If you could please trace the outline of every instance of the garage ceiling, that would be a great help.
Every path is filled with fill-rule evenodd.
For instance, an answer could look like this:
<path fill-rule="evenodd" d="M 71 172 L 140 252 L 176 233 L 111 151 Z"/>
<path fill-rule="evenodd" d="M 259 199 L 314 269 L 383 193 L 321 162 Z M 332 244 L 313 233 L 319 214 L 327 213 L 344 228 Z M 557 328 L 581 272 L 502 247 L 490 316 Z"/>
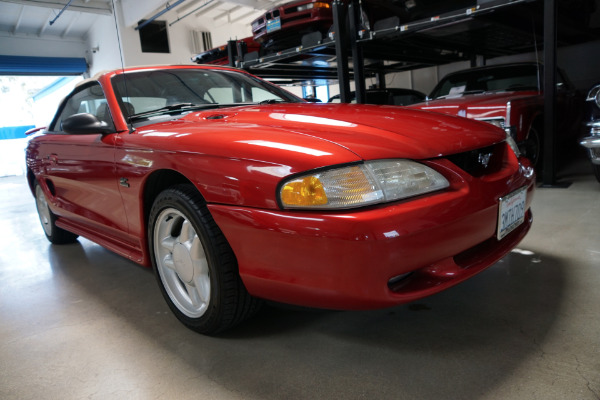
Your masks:
<path fill-rule="evenodd" d="M 69 0 L 0 0 L 0 36 L 26 36 L 80 39 L 85 36 L 98 17 L 102 15 L 112 15 L 113 4 L 112 0 L 72 0 L 67 8 L 61 13 L 64 8 L 69 4 Z M 212 19 L 217 26 L 226 23 L 248 24 L 262 12 L 278 4 L 284 3 L 289 0 L 186 0 L 179 2 L 173 1 L 169 2 L 178 6 L 173 7 L 166 2 L 161 6 L 149 13 L 129 16 L 129 19 L 139 20 L 149 18 L 156 13 L 170 7 L 169 11 L 162 15 L 160 19 L 165 19 L 170 23 L 189 14 L 186 18 L 201 18 Z M 119 1 L 125 4 L 127 0 L 114 0 Z"/>

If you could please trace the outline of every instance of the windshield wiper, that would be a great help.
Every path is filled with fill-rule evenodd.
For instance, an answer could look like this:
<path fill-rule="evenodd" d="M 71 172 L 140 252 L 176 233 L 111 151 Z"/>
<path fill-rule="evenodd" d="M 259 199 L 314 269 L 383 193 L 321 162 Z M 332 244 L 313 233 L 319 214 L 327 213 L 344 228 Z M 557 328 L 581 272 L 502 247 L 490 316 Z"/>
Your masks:
<path fill-rule="evenodd" d="M 439 99 L 444 99 L 454 97 L 460 97 L 464 95 L 475 94 L 486 93 L 486 90 L 478 89 L 476 90 L 470 90 L 452 94 L 449 94 L 441 96 L 434 98 L 434 100 Z"/>
<path fill-rule="evenodd" d="M 273 104 L 270 102 L 284 102 L 286 101 L 270 99 L 259 103 L 207 103 L 203 104 L 185 103 L 179 103 L 167 106 L 157 109 L 134 114 L 129 117 L 130 120 L 134 120 L 143 119 L 153 115 L 167 114 L 172 112 L 183 111 L 188 111 L 201 109 L 220 108 L 234 107 L 261 104 Z"/>
<path fill-rule="evenodd" d="M 140 119 L 149 116 L 157 114 L 167 113 L 175 111 L 181 111 L 197 109 L 204 108 L 214 108 L 222 106 L 217 103 L 200 104 L 188 103 L 178 103 L 159 108 L 160 109 L 151 110 L 131 115 L 129 119 Z"/>
<path fill-rule="evenodd" d="M 285 103 L 289 102 L 281 99 L 266 99 L 268 100 L 264 100 L 257 103 L 259 105 L 274 104 Z"/>

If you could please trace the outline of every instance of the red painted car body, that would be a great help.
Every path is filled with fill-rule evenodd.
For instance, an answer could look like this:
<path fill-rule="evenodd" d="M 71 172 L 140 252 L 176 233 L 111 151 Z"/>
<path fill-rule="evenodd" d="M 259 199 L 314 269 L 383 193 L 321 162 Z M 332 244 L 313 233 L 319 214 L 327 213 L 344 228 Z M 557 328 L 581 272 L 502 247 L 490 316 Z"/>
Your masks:
<path fill-rule="evenodd" d="M 333 23 L 332 5 L 332 0 L 297 0 L 273 8 L 254 20 L 251 24 L 252 33 L 255 41 L 262 44 L 266 48 L 271 49 L 275 51 L 298 45 L 300 44 L 300 37 L 304 34 L 318 31 L 322 33 L 326 33 Z"/>
<path fill-rule="evenodd" d="M 333 0 L 295 0 L 272 8 L 256 19 L 251 24 L 252 32 L 255 40 L 262 44 L 263 49 L 267 51 L 277 51 L 301 45 L 301 36 L 308 33 L 319 32 L 325 37 L 333 26 Z M 452 11 L 460 13 L 466 8 L 475 6 L 475 0 L 455 0 L 451 2 L 439 0 L 413 0 L 407 1 L 393 0 L 363 0 L 360 4 L 361 9 L 360 24 L 362 29 L 370 30 L 379 21 L 392 18 L 396 18 L 395 24 L 436 17 Z M 341 0 L 341 4 L 348 5 L 351 1 Z"/>
<path fill-rule="evenodd" d="M 474 68 L 448 74 L 438 83 L 429 96 L 430 100 L 409 106 L 414 108 L 454 115 L 491 123 L 504 129 L 517 143 L 521 152 L 537 166 L 542 151 L 544 98 L 539 83 L 543 73 L 540 66 L 534 63 L 515 63 Z M 560 144 L 565 144 L 570 140 L 574 143 L 581 116 L 582 99 L 562 71 L 558 75 L 557 105 L 558 109 L 557 117 Z"/>
<path fill-rule="evenodd" d="M 89 92 L 99 96 L 101 87 L 114 124 L 114 133 L 65 134 L 56 125 L 70 102 L 63 103 L 50 130 L 30 141 L 27 150 L 28 178 L 33 191 L 39 183 L 58 227 L 92 240 L 142 265 L 151 265 L 148 216 L 159 186 L 184 182 L 193 186 L 206 202 L 207 209 L 233 250 L 242 282 L 250 294 L 260 298 L 308 306 L 342 309 L 364 309 L 390 306 L 422 298 L 456 284 L 492 265 L 519 243 L 529 229 L 532 221 L 529 209 L 534 189 L 534 173 L 527 159 L 517 157 L 508 147 L 503 130 L 479 122 L 392 106 L 294 103 L 291 95 L 288 103 L 252 104 L 151 116 L 138 122 L 127 119 L 128 110 L 113 88 L 114 79 L 139 73 L 216 71 L 255 79 L 244 72 L 222 67 L 182 66 L 131 69 L 106 73 L 95 79 L 101 86 L 90 86 Z M 436 171 L 448 181 L 448 188 L 410 198 L 355 208 L 301 210 L 284 208 L 278 194 L 284 181 L 301 173 L 388 159 L 409 159 Z M 524 221 L 503 239 L 496 239 L 500 199 L 522 188 L 526 194 Z M 129 84 L 128 100 L 134 99 L 134 86 Z"/>
<path fill-rule="evenodd" d="M 211 49 L 196 55 L 197 56 L 192 57 L 192 61 L 198 64 L 225 65 L 230 65 L 230 63 L 227 44 Z M 243 54 L 260 51 L 260 44 L 254 41 L 253 37 L 251 36 L 236 41 L 236 46 L 242 46 L 242 50 Z"/>

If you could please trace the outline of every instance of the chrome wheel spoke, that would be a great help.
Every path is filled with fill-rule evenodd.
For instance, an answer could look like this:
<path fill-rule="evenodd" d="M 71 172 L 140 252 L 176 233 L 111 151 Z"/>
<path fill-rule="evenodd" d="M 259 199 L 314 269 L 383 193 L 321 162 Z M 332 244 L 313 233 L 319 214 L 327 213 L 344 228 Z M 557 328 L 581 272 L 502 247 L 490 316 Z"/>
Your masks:
<path fill-rule="evenodd" d="M 194 278 L 195 290 L 200 299 L 203 304 L 207 304 L 210 298 L 210 279 L 208 275 L 203 275 Z"/>
<path fill-rule="evenodd" d="M 35 191 L 36 199 L 36 204 L 39 217 L 41 223 L 44 230 L 47 235 L 51 235 L 52 233 L 50 212 L 48 204 L 45 196 L 40 186 L 38 184 Z"/>
<path fill-rule="evenodd" d="M 195 231 L 191 223 L 187 220 L 185 220 L 182 225 L 181 228 L 181 232 L 178 238 L 178 241 L 183 244 L 185 244 L 194 240 L 197 236 Z M 192 246 L 190 245 L 186 247 L 190 248 Z"/>
<path fill-rule="evenodd" d="M 175 269 L 175 265 L 171 254 L 167 254 L 163 259 L 163 265 L 167 267 L 169 269 L 173 270 Z"/>
<path fill-rule="evenodd" d="M 185 284 L 185 288 L 186 290 L 192 305 L 196 308 L 199 308 L 204 302 L 195 286 L 189 284 Z"/>
<path fill-rule="evenodd" d="M 174 249 L 174 247 L 177 242 L 176 238 L 172 237 L 173 236 L 169 236 L 164 238 L 160 241 L 161 246 L 170 251 L 171 253 Z"/>

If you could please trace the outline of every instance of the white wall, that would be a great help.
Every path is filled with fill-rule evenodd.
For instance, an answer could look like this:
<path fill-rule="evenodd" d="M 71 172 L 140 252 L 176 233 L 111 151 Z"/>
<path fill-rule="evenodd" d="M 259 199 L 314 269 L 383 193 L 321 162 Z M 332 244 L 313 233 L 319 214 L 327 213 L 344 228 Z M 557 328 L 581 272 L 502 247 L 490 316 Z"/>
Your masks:
<path fill-rule="evenodd" d="M 161 64 L 191 64 L 191 57 L 195 55 L 192 40 L 192 31 L 211 31 L 214 47 L 219 46 L 226 43 L 230 39 L 243 38 L 251 35 L 250 25 L 231 24 L 225 21 L 216 22 L 211 20 L 197 18 L 192 15 L 171 26 L 167 25 L 176 19 L 172 16 L 166 17 L 167 14 L 157 19 L 166 21 L 169 41 L 170 53 L 145 53 L 141 51 L 141 45 L 138 31 L 134 29 L 138 21 L 130 16 L 125 20 L 123 11 L 131 2 L 121 2 L 116 4 L 117 21 L 120 31 L 120 37 L 123 56 L 123 63 L 125 67 L 131 66 Z M 86 41 L 87 53 L 87 58 L 90 65 L 90 74 L 93 75 L 102 70 L 120 68 L 121 63 L 114 17 L 98 17 L 98 21 L 91 30 Z M 89 49 L 99 47 L 99 51 L 92 53 Z"/>
<path fill-rule="evenodd" d="M 115 27 L 115 21 L 113 16 L 102 16 L 97 18 L 96 22 L 88 34 L 86 41 L 86 57 L 90 70 L 89 76 L 92 76 L 101 71 L 120 68 L 121 66 L 121 61 L 118 43 L 117 31 Z"/>

